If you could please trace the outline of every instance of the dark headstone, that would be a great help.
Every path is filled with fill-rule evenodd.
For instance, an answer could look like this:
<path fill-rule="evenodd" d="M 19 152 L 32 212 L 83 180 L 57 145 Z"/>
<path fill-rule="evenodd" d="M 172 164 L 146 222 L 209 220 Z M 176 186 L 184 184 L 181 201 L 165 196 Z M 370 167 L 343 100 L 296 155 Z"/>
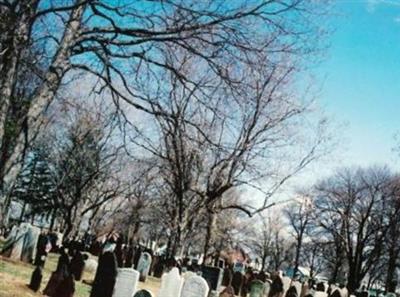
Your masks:
<path fill-rule="evenodd" d="M 133 263 L 134 251 L 132 246 L 130 246 L 127 251 L 125 262 L 125 265 L 123 265 L 127 268 L 131 268 L 133 265 Z"/>
<path fill-rule="evenodd" d="M 262 271 L 258 273 L 256 278 L 263 282 L 265 282 L 267 280 L 267 276 L 264 271 Z"/>
<path fill-rule="evenodd" d="M 231 285 L 233 274 L 231 270 L 229 269 L 231 268 L 225 268 L 224 271 L 222 283 L 222 285 L 226 287 Z"/>
<path fill-rule="evenodd" d="M 70 263 L 71 268 L 71 272 L 74 277 L 74 278 L 76 281 L 80 281 L 81 280 L 85 264 L 84 257 L 80 251 L 76 251 L 76 252 L 74 256 L 71 260 L 71 265 Z"/>
<path fill-rule="evenodd" d="M 135 269 L 137 269 L 137 266 L 142 252 L 140 248 L 138 246 L 136 249 L 135 247 L 134 253 L 134 257 L 133 264 Z"/>
<path fill-rule="evenodd" d="M 155 263 L 154 270 L 154 274 L 153 272 L 154 277 L 159 278 L 161 278 L 164 271 L 165 265 L 166 265 L 165 262 L 164 258 L 159 257 L 157 262 Z"/>
<path fill-rule="evenodd" d="M 122 242 L 122 237 L 119 237 L 115 248 L 115 253 L 117 261 L 117 264 L 119 268 L 122 268 L 124 263 L 123 251 Z"/>
<path fill-rule="evenodd" d="M 335 291 L 329 296 L 334 297 L 342 297 L 342 295 L 341 295 L 339 290 L 337 289 L 333 290 Z"/>
<path fill-rule="evenodd" d="M 282 278 L 278 276 L 275 276 L 272 282 L 270 287 L 269 296 L 274 296 L 280 294 L 284 292 L 283 283 Z"/>
<path fill-rule="evenodd" d="M 219 289 L 222 283 L 223 274 L 223 270 L 221 268 L 209 266 L 205 266 L 201 268 L 202 274 L 202 276 L 208 283 L 210 287 L 210 290 L 219 291 Z"/>
<path fill-rule="evenodd" d="M 59 257 L 56 270 L 59 271 L 63 265 L 66 265 L 68 268 L 70 265 L 70 260 L 68 254 L 66 253 L 64 248 L 61 248 L 60 251 L 60 257 Z"/>
<path fill-rule="evenodd" d="M 41 266 L 37 266 L 33 272 L 31 278 L 31 280 L 29 286 L 30 289 L 36 292 L 39 290 L 41 284 L 42 278 L 42 273 Z"/>
<path fill-rule="evenodd" d="M 141 290 L 137 291 L 134 295 L 134 297 L 153 297 L 153 296 L 150 291 L 146 290 Z"/>
<path fill-rule="evenodd" d="M 116 281 L 117 273 L 117 263 L 116 258 L 114 253 L 108 251 L 103 254 L 99 257 L 99 261 L 90 297 L 112 297 L 114 286 Z"/>
<path fill-rule="evenodd" d="M 235 294 L 236 295 L 240 295 L 241 290 L 243 285 L 244 277 L 242 273 L 238 271 L 234 273 L 232 279 L 232 284 L 231 284 L 234 290 Z"/>

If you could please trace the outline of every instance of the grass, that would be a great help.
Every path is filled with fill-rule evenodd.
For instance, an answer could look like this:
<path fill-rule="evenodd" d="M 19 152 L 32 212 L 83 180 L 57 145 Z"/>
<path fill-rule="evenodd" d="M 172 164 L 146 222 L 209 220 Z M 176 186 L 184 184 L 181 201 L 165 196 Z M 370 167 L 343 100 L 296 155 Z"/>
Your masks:
<path fill-rule="evenodd" d="M 30 290 L 26 285 L 29 284 L 31 275 L 34 269 L 34 266 L 30 264 L 0 256 L 0 297 L 24 297 L 43 296 L 41 293 L 44 289 L 50 277 L 51 272 L 55 270 L 59 256 L 56 254 L 50 254 L 47 258 L 45 266 L 43 270 L 43 278 L 39 292 L 36 293 Z M 143 289 L 147 289 L 153 292 L 154 295 L 157 295 L 160 285 L 160 280 L 149 276 L 146 283 L 139 282 L 138 288 Z M 74 297 L 89 297 L 91 286 L 88 285 L 81 282 L 75 282 L 75 292 Z M 85 272 L 82 279 L 85 280 L 93 280 L 95 274 L 91 273 Z M 0 251 L 3 243 L 0 239 Z"/>

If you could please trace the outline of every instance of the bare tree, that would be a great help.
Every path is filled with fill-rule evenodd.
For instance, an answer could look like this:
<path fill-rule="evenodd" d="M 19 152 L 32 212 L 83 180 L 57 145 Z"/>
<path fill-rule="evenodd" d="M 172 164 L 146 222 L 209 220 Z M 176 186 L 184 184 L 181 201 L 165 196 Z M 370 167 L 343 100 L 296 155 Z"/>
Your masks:
<path fill-rule="evenodd" d="M 335 175 L 319 184 L 314 202 L 317 223 L 326 231 L 325 235 L 336 241 L 337 239 L 343 247 L 342 255 L 347 273 L 347 282 L 349 290 L 353 293 L 359 286 L 361 281 L 376 263 L 384 251 L 382 243 L 388 231 L 389 227 L 384 210 L 389 204 L 389 197 L 386 193 L 386 187 L 390 184 L 392 177 L 391 173 L 385 168 L 370 168 L 368 169 L 347 169 L 340 171 Z"/>
<path fill-rule="evenodd" d="M 292 230 L 292 236 L 294 237 L 296 244 L 296 249 L 294 263 L 294 268 L 293 275 L 295 276 L 298 270 L 300 263 L 300 255 L 301 257 L 303 243 L 311 226 L 310 224 L 312 216 L 312 204 L 310 198 L 306 196 L 300 195 L 284 212 L 289 222 L 290 227 Z"/>
<path fill-rule="evenodd" d="M 2 183 L 7 174 L 12 181 L 19 170 L 16 166 L 25 146 L 30 144 L 43 124 L 43 115 L 59 91 L 59 87 L 67 81 L 71 74 L 81 71 L 88 73 L 98 80 L 94 84 L 98 91 L 110 90 L 114 102 L 120 107 L 122 101 L 146 113 L 168 116 L 163 110 L 155 108 L 160 104 L 152 96 L 154 92 L 144 93 L 140 86 L 146 80 L 155 86 L 163 84 L 159 72 L 168 71 L 188 87 L 200 86 L 204 97 L 213 98 L 208 86 L 199 84 L 196 76 L 189 76 L 181 72 L 179 67 L 169 61 L 177 50 L 194 56 L 200 72 L 206 73 L 213 78 L 213 85 L 234 90 L 242 84 L 242 67 L 259 64 L 259 52 L 275 64 L 283 54 L 295 65 L 303 65 L 298 57 L 313 52 L 315 42 L 319 37 L 311 12 L 317 12 L 314 7 L 323 7 L 314 2 L 296 0 L 274 1 L 249 1 L 227 2 L 222 0 L 205 2 L 176 0 L 146 2 L 134 1 L 122 4 L 105 1 L 77 0 L 66 2 L 44 1 L 2 0 L 0 4 L 1 13 L 0 68 L 3 74 L 0 85 L 0 137 L 3 150 L 10 153 L 3 155 L 0 165 L 0 179 Z M 30 69 L 38 79 L 30 88 L 31 92 L 25 96 L 27 105 L 20 110 L 20 121 L 9 142 L 4 135 L 11 120 L 8 116 L 15 105 L 16 91 L 21 82 L 21 74 Z M 27 62 L 27 52 L 38 52 L 34 59 Z M 23 133 L 24 127 L 28 128 L 29 133 Z"/>

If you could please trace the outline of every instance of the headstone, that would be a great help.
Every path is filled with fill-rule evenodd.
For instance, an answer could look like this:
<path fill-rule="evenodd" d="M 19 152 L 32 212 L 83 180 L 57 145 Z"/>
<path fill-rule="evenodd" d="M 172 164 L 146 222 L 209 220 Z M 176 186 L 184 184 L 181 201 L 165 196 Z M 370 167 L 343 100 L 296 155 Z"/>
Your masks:
<path fill-rule="evenodd" d="M 285 296 L 287 291 L 290 287 L 292 281 L 291 278 L 287 277 L 288 276 L 284 276 L 282 277 L 283 291 L 283 296 Z"/>
<path fill-rule="evenodd" d="M 233 297 L 235 296 L 233 287 L 232 286 L 228 286 L 220 293 L 219 297 Z"/>
<path fill-rule="evenodd" d="M 117 277 L 113 293 L 113 297 L 132 297 L 136 291 L 139 278 L 139 272 L 136 271 L 132 268 L 119 268 L 117 271 Z"/>
<path fill-rule="evenodd" d="M 125 260 L 125 264 L 124 264 L 126 268 L 132 268 L 133 264 L 133 261 L 134 251 L 132 246 L 129 246 L 127 252 L 126 258 Z"/>
<path fill-rule="evenodd" d="M 146 252 L 143 252 L 141 255 L 137 266 L 137 270 L 140 274 L 139 282 L 140 281 L 145 282 L 150 269 L 152 259 L 150 254 Z"/>
<path fill-rule="evenodd" d="M 226 287 L 231 285 L 233 275 L 231 270 L 229 268 L 225 268 L 223 276 L 222 285 Z"/>
<path fill-rule="evenodd" d="M 326 297 L 329 295 L 325 292 L 319 291 L 317 291 L 314 293 L 314 297 Z"/>
<path fill-rule="evenodd" d="M 22 251 L 23 251 L 24 241 L 25 235 L 28 230 L 28 224 L 24 223 L 17 227 L 14 226 L 4 245 L 2 252 L 3 255 L 12 259 L 19 260 L 21 259 Z"/>
<path fill-rule="evenodd" d="M 154 266 L 154 274 L 153 272 L 154 277 L 159 278 L 161 278 L 163 274 L 164 270 L 165 262 L 164 258 L 160 257 L 158 257 L 158 259 Z"/>
<path fill-rule="evenodd" d="M 135 293 L 134 296 L 135 297 L 153 297 L 153 295 L 150 291 L 146 290 L 142 289 L 144 290 L 141 290 Z"/>
<path fill-rule="evenodd" d="M 262 280 L 260 281 L 265 282 L 267 280 L 267 276 L 265 272 L 263 271 L 261 271 L 261 272 L 257 274 L 257 279 Z"/>
<path fill-rule="evenodd" d="M 309 287 L 308 282 L 304 282 L 304 284 L 302 286 L 300 297 L 305 297 L 309 292 Z"/>
<path fill-rule="evenodd" d="M 76 251 L 75 254 L 71 260 L 70 265 L 71 273 L 73 274 L 74 278 L 76 281 L 80 281 L 81 280 L 85 264 L 84 258 L 83 254 L 79 251 Z"/>
<path fill-rule="evenodd" d="M 244 274 L 245 268 L 244 264 L 240 262 L 236 262 L 233 267 L 233 272 L 239 272 L 243 274 Z"/>
<path fill-rule="evenodd" d="M 250 297 L 263 297 L 265 289 L 264 283 L 262 281 L 258 280 L 255 280 L 251 282 L 250 287 Z"/>
<path fill-rule="evenodd" d="M 92 273 L 96 272 L 98 264 L 98 263 L 95 259 L 91 258 L 89 258 L 89 259 L 85 261 L 84 271 L 86 271 Z"/>
<path fill-rule="evenodd" d="M 183 275 L 184 280 L 185 280 L 191 277 L 192 276 L 197 275 L 195 272 L 191 271 L 186 271 Z"/>
<path fill-rule="evenodd" d="M 184 280 L 180 275 L 179 273 L 179 269 L 175 267 L 169 273 L 165 273 L 162 277 L 160 290 L 158 294 L 158 297 L 171 297 L 180 296 Z"/>
<path fill-rule="evenodd" d="M 209 289 L 208 285 L 205 279 L 199 276 L 195 275 L 185 280 L 185 281 L 183 285 L 180 297 L 205 297 L 208 295 Z"/>
<path fill-rule="evenodd" d="M 271 288 L 271 282 L 270 280 L 266 280 L 264 283 L 264 296 L 268 296 Z"/>
<path fill-rule="evenodd" d="M 347 297 L 349 296 L 349 292 L 346 287 L 344 287 L 340 289 L 341 296 L 343 297 Z"/>
<path fill-rule="evenodd" d="M 297 296 L 301 296 L 302 290 L 302 284 L 298 281 L 294 281 L 292 285 L 296 288 Z"/>
<path fill-rule="evenodd" d="M 112 297 L 114 290 L 118 273 L 117 267 L 117 263 L 115 255 L 113 252 L 108 251 L 100 255 L 99 260 L 99 264 L 97 268 L 95 277 L 93 283 L 91 292 L 90 297 Z"/>
<path fill-rule="evenodd" d="M 232 278 L 232 284 L 231 284 L 234 289 L 235 295 L 240 295 L 241 290 L 243 285 L 244 277 L 242 273 L 238 271 L 235 271 Z"/>
<path fill-rule="evenodd" d="M 140 259 L 142 252 L 140 247 L 136 247 L 134 250 L 133 267 L 137 270 L 138 263 Z"/>
<path fill-rule="evenodd" d="M 215 291 L 219 291 L 222 283 L 223 274 L 223 270 L 221 268 L 208 266 L 204 266 L 203 268 L 202 266 L 202 276 L 209 284 L 210 285 L 210 289 Z"/>
<path fill-rule="evenodd" d="M 26 226 L 27 230 L 24 237 L 24 239 L 23 246 L 21 254 L 21 260 L 28 263 L 32 263 L 36 255 L 36 249 L 40 233 L 40 229 L 29 224 Z"/>
<path fill-rule="evenodd" d="M 41 284 L 42 278 L 42 271 L 40 266 L 37 266 L 33 272 L 32 275 L 31 280 L 29 286 L 30 289 L 36 292 L 39 290 Z"/>

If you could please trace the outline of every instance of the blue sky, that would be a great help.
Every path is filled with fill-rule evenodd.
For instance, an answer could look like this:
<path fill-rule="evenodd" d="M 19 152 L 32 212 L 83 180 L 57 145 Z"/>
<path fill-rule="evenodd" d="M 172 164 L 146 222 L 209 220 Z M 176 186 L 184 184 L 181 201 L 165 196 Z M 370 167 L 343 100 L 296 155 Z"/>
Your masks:
<path fill-rule="evenodd" d="M 392 152 L 396 142 L 393 135 L 400 132 L 400 0 L 364 0 L 354 1 L 338 0 L 334 2 L 335 12 L 340 15 L 332 19 L 335 31 L 330 38 L 331 46 L 325 61 L 318 67 L 318 77 L 322 82 L 321 105 L 325 107 L 326 112 L 335 119 L 336 124 L 344 124 L 339 132 L 341 136 L 343 145 L 338 156 L 342 164 L 334 163 L 341 166 L 379 164 L 386 163 L 396 168 L 400 163 L 400 156 Z"/>

